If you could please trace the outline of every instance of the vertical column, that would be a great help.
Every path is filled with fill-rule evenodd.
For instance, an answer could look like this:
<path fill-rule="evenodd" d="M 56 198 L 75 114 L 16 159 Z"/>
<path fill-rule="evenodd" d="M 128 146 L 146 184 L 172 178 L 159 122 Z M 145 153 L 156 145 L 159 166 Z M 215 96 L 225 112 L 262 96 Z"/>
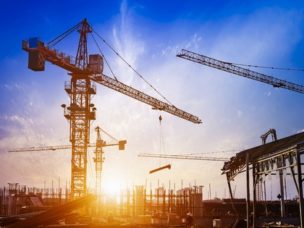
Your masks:
<path fill-rule="evenodd" d="M 280 197 L 281 195 L 280 199 L 281 215 L 282 220 L 285 216 L 285 211 L 284 194 L 285 196 L 284 192 L 284 188 L 283 175 L 283 171 L 281 168 L 279 171 L 280 187 Z"/>
<path fill-rule="evenodd" d="M 296 153 L 297 157 L 297 171 L 298 175 L 297 176 L 298 180 L 299 194 L 299 207 L 300 227 L 304 227 L 304 210 L 303 193 L 303 182 L 302 177 L 301 160 L 301 154 L 304 152 L 300 151 L 300 144 L 299 146 L 298 144 Z"/>
<path fill-rule="evenodd" d="M 233 226 L 235 226 L 239 220 L 240 217 L 238 212 L 235 206 L 234 202 L 234 198 L 231 187 L 231 180 L 228 173 L 226 173 L 226 177 L 229 191 L 230 197 L 231 202 L 232 206 L 233 209 L 235 214 L 236 214 L 236 220 Z"/>
<path fill-rule="evenodd" d="M 153 197 L 152 186 L 150 186 L 150 210 L 149 210 L 152 215 L 153 212 Z"/>
<path fill-rule="evenodd" d="M 256 171 L 256 167 L 257 168 L 259 164 L 257 164 L 253 163 L 252 168 L 253 187 L 253 212 L 252 223 L 252 227 L 255 227 L 256 213 L 256 190 L 259 180 L 259 176 L 260 175 L 256 174 L 257 169 Z"/>
<path fill-rule="evenodd" d="M 135 205 L 136 207 L 135 202 L 135 189 L 133 184 L 133 188 L 132 186 L 133 190 L 132 197 L 132 213 L 133 219 L 135 216 L 135 211 L 136 213 L 135 209 Z"/>
<path fill-rule="evenodd" d="M 250 228 L 249 222 L 250 218 L 250 177 L 249 172 L 250 174 L 249 165 L 249 153 L 247 153 L 246 158 L 246 188 L 247 192 L 246 203 L 246 214 L 247 224 L 247 228 Z"/>
<path fill-rule="evenodd" d="M 65 85 L 65 91 L 69 94 L 70 98 L 70 107 L 63 105 L 65 117 L 70 121 L 70 141 L 72 145 L 71 170 L 71 198 L 75 198 L 82 197 L 86 195 L 87 187 L 87 146 L 89 142 L 90 136 L 90 121 L 95 119 L 95 110 L 94 105 L 90 103 L 91 101 L 91 95 L 96 93 L 95 87 L 92 87 L 91 83 L 87 76 L 88 75 L 72 75 L 71 83 Z"/>

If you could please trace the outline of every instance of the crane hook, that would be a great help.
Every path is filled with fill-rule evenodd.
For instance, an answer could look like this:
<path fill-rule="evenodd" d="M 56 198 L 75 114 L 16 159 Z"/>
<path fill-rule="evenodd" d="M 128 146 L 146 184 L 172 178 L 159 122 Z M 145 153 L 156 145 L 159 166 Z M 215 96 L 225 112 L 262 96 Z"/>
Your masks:
<path fill-rule="evenodd" d="M 159 117 L 159 121 L 161 125 L 162 118 L 161 114 Z"/>

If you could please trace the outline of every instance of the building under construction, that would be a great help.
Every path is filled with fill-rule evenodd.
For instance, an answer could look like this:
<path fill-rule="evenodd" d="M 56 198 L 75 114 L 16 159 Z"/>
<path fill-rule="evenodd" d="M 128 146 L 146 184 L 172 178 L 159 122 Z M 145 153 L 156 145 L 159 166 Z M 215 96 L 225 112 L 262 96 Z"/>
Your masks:
<path fill-rule="evenodd" d="M 281 202 L 277 200 L 275 201 L 251 201 L 249 202 L 245 199 L 203 199 L 203 186 L 195 186 L 175 190 L 162 187 L 158 187 L 155 189 L 148 189 L 144 186 L 135 186 L 124 190 L 115 196 L 101 195 L 97 199 L 91 196 L 71 201 L 68 199 L 69 189 L 54 188 L 46 189 L 31 188 L 13 183 L 0 190 L 0 222 L 1 226 L 10 227 L 34 227 L 40 225 L 61 224 L 56 227 L 67 227 L 72 224 L 94 224 L 99 227 L 117 226 L 144 227 L 154 226 L 155 227 L 182 227 L 187 226 L 187 217 L 191 216 L 196 227 L 231 227 L 236 226 L 246 219 L 248 206 L 255 208 L 255 222 L 260 224 L 255 227 L 271 227 L 271 222 L 276 221 L 285 221 L 285 224 L 289 223 L 289 227 L 294 227 L 290 224 L 299 224 L 299 213 L 298 202 L 291 200 L 284 200 L 284 211 L 287 216 L 281 217 Z M 265 215 L 265 207 L 269 212 Z M 253 222 L 252 217 L 249 222 Z"/>
<path fill-rule="evenodd" d="M 96 38 L 108 45 L 135 73 L 145 80 L 132 66 L 128 63 L 96 32 L 86 19 L 47 43 L 37 38 L 22 41 L 22 49 L 28 53 L 28 68 L 34 71 L 45 71 L 45 62 L 49 62 L 67 71 L 71 78 L 64 86 L 70 100 L 69 104 L 62 104 L 64 116 L 69 122 L 69 139 L 70 145 L 39 148 L 32 148 L 28 151 L 43 150 L 71 149 L 71 178 L 70 185 L 65 188 L 38 189 L 12 183 L 0 190 L 0 227 L 11 227 L 114 227 L 118 226 L 137 227 L 293 227 L 304 227 L 304 211 L 302 163 L 304 132 L 277 140 L 275 131 L 271 130 L 274 142 L 266 143 L 267 134 L 262 137 L 263 145 L 241 151 L 229 159 L 206 157 L 193 159 L 204 160 L 225 161 L 222 171 L 226 176 L 230 194 L 230 199 L 210 199 L 206 200 L 203 194 L 203 186 L 192 186 L 185 188 L 175 189 L 160 187 L 148 189 L 145 185 L 132 186 L 113 196 L 108 196 L 101 191 L 101 176 L 103 160 L 103 147 L 110 146 L 118 146 L 120 150 L 124 149 L 127 140 L 118 140 L 114 143 L 109 144 L 102 140 L 100 134 L 101 128 L 96 127 L 97 139 L 95 144 L 90 144 L 90 134 L 91 122 L 96 119 L 97 108 L 92 102 L 92 98 L 96 93 L 96 85 L 102 85 L 148 105 L 157 110 L 163 111 L 193 123 L 198 124 L 202 122 L 198 117 L 178 108 L 167 100 L 162 94 L 146 81 L 166 102 L 157 99 L 119 81 L 115 76 L 109 77 L 103 73 L 105 57 L 101 51 Z M 304 87 L 302 86 L 249 70 L 238 66 L 189 51 L 184 50 L 176 56 L 201 64 L 278 87 L 304 94 Z M 266 175 L 278 174 L 280 178 L 280 194 L 277 200 L 272 201 L 262 195 L 267 191 L 262 184 Z M 56 45 L 75 31 L 79 33 L 79 40 L 75 59 L 68 55 L 55 49 Z M 95 155 L 94 159 L 96 175 L 95 190 L 91 193 L 88 189 L 87 173 L 88 147 L 95 147 Z M 246 174 L 246 199 L 237 199 L 232 193 L 231 184 L 235 177 L 242 174 Z M 285 196 L 283 178 L 288 172 L 292 177 L 299 197 L 293 200 L 287 200 Z M 87 40 L 90 33 L 100 53 L 96 54 L 88 53 Z M 171 168 L 169 164 L 149 171 L 152 173 Z M 171 158 L 184 159 L 189 159 L 189 156 L 182 156 L 172 155 Z M 27 151 L 25 148 L 18 151 Z"/>

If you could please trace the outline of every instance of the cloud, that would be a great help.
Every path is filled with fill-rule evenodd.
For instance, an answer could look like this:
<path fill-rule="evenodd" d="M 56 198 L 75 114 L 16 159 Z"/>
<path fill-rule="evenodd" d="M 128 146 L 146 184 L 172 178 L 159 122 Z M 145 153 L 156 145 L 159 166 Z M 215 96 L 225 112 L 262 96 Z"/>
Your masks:
<path fill-rule="evenodd" d="M 121 2 L 120 11 L 120 23 L 114 25 L 112 29 L 113 42 L 114 46 L 117 51 L 123 58 L 126 61 L 132 66 L 136 68 L 138 63 L 138 59 L 144 52 L 144 45 L 145 47 L 144 41 L 137 36 L 133 36 L 138 32 L 133 29 L 132 11 L 130 9 L 126 0 Z M 114 64 L 114 68 L 116 71 L 117 75 L 123 75 L 122 80 L 128 84 L 132 81 L 134 73 L 120 58 L 116 58 Z"/>
<path fill-rule="evenodd" d="M 3 89 L 5 89 L 11 91 L 21 90 L 23 89 L 23 85 L 22 85 L 19 83 L 12 83 L 10 84 L 6 84 L 2 85 Z"/>
<path fill-rule="evenodd" d="M 201 35 L 200 37 L 197 33 L 194 33 L 190 38 L 189 40 L 186 40 L 180 43 L 177 43 L 173 46 L 170 45 L 165 47 L 166 48 L 161 49 L 161 55 L 164 56 L 174 56 L 183 49 L 196 50 L 201 46 L 202 39 Z"/>
<path fill-rule="evenodd" d="M 158 179 L 167 186 L 169 181 L 179 187 L 182 178 L 185 186 L 190 182 L 205 185 L 212 182 L 213 188 L 221 189 L 226 185 L 226 181 L 220 170 L 223 164 L 218 162 L 207 162 L 184 160 L 165 160 L 138 158 L 137 153 L 156 153 L 160 151 L 159 141 L 162 136 L 165 143 L 165 154 L 200 153 L 251 147 L 260 143 L 260 135 L 271 126 L 277 126 L 282 130 L 289 129 L 283 118 L 279 118 L 277 112 L 283 112 L 285 117 L 291 115 L 283 106 L 292 101 L 280 99 L 282 105 L 278 110 L 275 101 L 281 95 L 271 89 L 271 96 L 264 96 L 269 92 L 270 87 L 196 64 L 175 57 L 176 52 L 182 48 L 186 48 L 221 59 L 256 64 L 263 63 L 282 62 L 283 56 L 288 57 L 301 37 L 299 33 L 300 23 L 292 13 L 284 16 L 280 12 L 263 10 L 223 22 L 210 22 L 205 26 L 198 26 L 188 32 L 187 27 L 179 27 L 179 21 L 172 22 L 173 31 L 165 31 L 173 37 L 161 36 L 154 31 L 142 32 L 143 28 L 138 25 L 136 11 L 124 0 L 121 5 L 119 17 L 112 23 L 112 28 L 107 36 L 112 38 L 110 42 L 133 67 L 138 68 L 143 75 L 176 106 L 200 117 L 203 121 L 203 125 L 195 125 L 163 112 L 153 111 L 148 106 L 102 86 L 98 86 L 96 95 L 92 101 L 97 108 L 97 120 L 92 123 L 91 142 L 95 140 L 94 127 L 98 125 L 119 139 L 128 139 L 125 152 L 118 152 L 116 148 L 106 148 L 103 176 L 106 180 L 115 176 L 123 182 L 141 184 L 146 181 L 156 187 Z M 69 127 L 62 114 L 59 101 L 67 100 L 67 96 L 59 93 L 64 89 L 57 87 L 46 93 L 40 93 L 42 89 L 34 91 L 27 89 L 23 92 L 24 104 L 13 113 L 1 115 L 0 121 L 4 123 L 1 127 L 0 149 L 3 151 L 10 147 L 40 145 L 46 142 L 50 145 L 68 144 Z M 34 177 L 28 182 L 38 183 L 37 170 L 41 179 L 53 179 L 62 174 L 69 178 L 70 163 L 68 151 L 65 155 L 48 153 L 13 156 L 1 153 L 1 160 L 5 162 L 5 174 L 0 181 L 4 183 L 11 179 Z M 157 95 L 143 81 L 138 79 L 132 71 L 116 58 L 112 63 L 118 79 L 156 97 Z M 148 175 L 149 170 L 170 162 L 173 168 L 169 171 L 160 172 L 154 175 Z M 295 133 L 303 123 L 293 125 L 294 131 L 287 130 L 281 135 Z M 91 153 L 89 175 L 92 180 L 93 172 Z M 163 115 L 163 121 L 160 127 L 158 119 L 159 115 Z M 190 34 L 189 38 L 181 39 L 180 34 Z M 237 193 L 241 196 L 245 193 L 238 189 Z M 143 22 L 144 26 L 149 27 L 149 22 Z M 10 173 L 10 167 L 16 167 L 14 171 Z M 108 59 L 113 61 L 115 53 Z M 56 100 L 50 100 L 50 96 L 55 96 Z M 159 134 L 162 127 L 163 136 Z M 272 18 L 268 20 L 265 14 Z M 48 82 L 53 82 L 51 76 Z M 288 34 L 295 34 L 289 38 Z M 154 43 L 147 43 L 148 39 Z"/>
<path fill-rule="evenodd" d="M 205 52 L 220 59 L 250 63 L 268 63 L 276 57 L 276 61 L 281 61 L 277 56 L 290 53 L 301 37 L 297 35 L 290 39 L 287 34 L 297 34 L 299 24 L 291 24 L 292 17 L 288 15 L 280 18 L 280 27 L 272 26 L 275 19 L 265 20 L 264 14 L 271 15 L 271 19 L 281 16 L 281 12 L 262 10 L 243 18 L 233 19 L 221 27 L 213 37 L 215 41 L 208 44 L 209 40 L 198 35 L 208 31 L 194 30 L 188 40 L 180 41 L 169 41 L 167 46 L 154 49 L 156 45 L 144 44 L 140 61 L 141 67 L 153 85 L 166 95 L 173 104 L 199 116 L 203 119 L 203 125 L 197 126 L 163 113 L 164 119 L 164 139 L 166 143 L 167 153 L 202 153 L 206 151 L 212 151 L 253 147 L 260 144 L 260 135 L 270 126 L 277 126 L 284 128 L 281 121 L 270 114 L 278 111 L 270 102 L 264 100 L 265 95 L 264 88 L 269 91 L 268 87 L 247 79 L 243 79 L 212 69 L 205 68 L 200 65 L 175 58 L 176 51 L 184 47 L 195 50 L 204 54 Z M 174 168 L 169 172 L 160 173 L 154 176 L 146 176 L 148 170 L 159 166 L 159 160 L 153 159 L 136 158 L 135 152 L 159 152 L 159 138 L 157 122 L 158 113 L 153 113 L 144 106 L 121 97 L 117 99 L 112 97 L 103 99 L 103 105 L 110 99 L 111 118 L 104 116 L 103 121 L 110 123 L 112 128 L 119 130 L 127 136 L 130 143 L 125 155 L 117 155 L 115 162 L 108 158 L 104 175 L 110 175 L 110 166 L 122 173 L 123 179 L 131 179 L 135 182 L 142 182 L 145 177 L 154 183 L 159 179 L 166 183 L 170 180 L 177 183 L 182 179 L 189 180 L 194 177 L 203 184 L 217 180 L 214 185 L 218 187 L 226 185 L 225 177 L 220 175 L 221 163 L 207 163 L 192 161 L 179 161 L 169 160 L 160 162 L 164 164 L 167 162 L 172 163 Z M 133 34 L 140 33 L 140 27 L 133 26 L 127 40 L 132 40 Z M 120 49 L 124 50 L 129 43 L 120 43 Z M 134 84 L 139 85 L 147 92 L 153 92 L 144 86 L 133 82 Z M 124 165 L 120 164 L 120 160 L 129 161 Z M 237 194 L 244 195 L 244 191 L 240 189 Z M 208 176 L 201 171 L 208 170 Z M 136 167 L 131 164 L 139 162 Z M 286 42 L 283 48 L 279 45 Z M 121 113 L 129 113 L 122 117 Z M 273 93 L 273 97 L 279 96 Z M 148 57 L 153 55 L 153 59 Z M 287 132 L 291 134 L 296 132 Z"/>

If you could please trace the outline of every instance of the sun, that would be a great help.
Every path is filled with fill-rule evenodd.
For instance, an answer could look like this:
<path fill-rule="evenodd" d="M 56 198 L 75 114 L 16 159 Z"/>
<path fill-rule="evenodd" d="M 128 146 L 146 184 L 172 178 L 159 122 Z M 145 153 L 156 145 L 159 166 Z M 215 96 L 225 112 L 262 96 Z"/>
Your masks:
<path fill-rule="evenodd" d="M 109 196 L 119 196 L 121 192 L 123 189 L 123 187 L 120 181 L 116 180 L 108 180 L 103 183 L 103 188 L 102 188 L 104 193 Z"/>

